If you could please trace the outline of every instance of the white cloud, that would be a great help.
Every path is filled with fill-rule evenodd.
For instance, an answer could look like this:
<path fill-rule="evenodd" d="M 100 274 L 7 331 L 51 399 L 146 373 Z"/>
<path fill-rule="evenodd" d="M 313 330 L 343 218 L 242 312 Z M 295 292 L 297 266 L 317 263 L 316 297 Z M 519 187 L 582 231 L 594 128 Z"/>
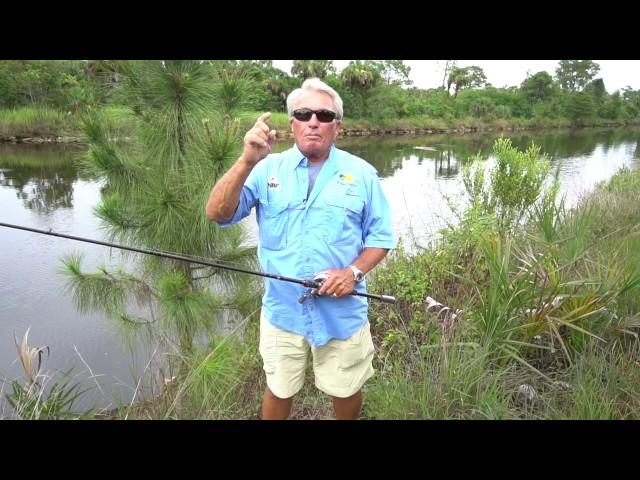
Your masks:
<path fill-rule="evenodd" d="M 559 60 L 459 60 L 457 65 L 462 67 L 474 65 L 481 67 L 484 71 L 488 81 L 495 87 L 519 86 L 526 77 L 528 72 L 534 74 L 540 71 L 546 71 L 553 77 Z M 601 67 L 598 77 L 603 78 L 607 90 L 610 94 L 628 85 L 635 90 L 640 89 L 640 60 L 593 60 Z M 411 78 L 417 88 L 433 88 L 442 85 L 444 61 L 428 60 L 405 60 L 405 63 L 411 67 Z M 289 73 L 293 60 L 275 60 L 273 65 Z M 334 63 L 339 71 L 349 64 L 349 60 L 335 60 Z"/>

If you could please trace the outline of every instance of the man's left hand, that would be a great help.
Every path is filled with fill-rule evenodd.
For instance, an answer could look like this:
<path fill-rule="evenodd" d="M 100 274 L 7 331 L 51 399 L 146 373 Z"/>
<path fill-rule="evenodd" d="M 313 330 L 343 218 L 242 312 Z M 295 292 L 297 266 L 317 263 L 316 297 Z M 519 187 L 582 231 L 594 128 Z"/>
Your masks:
<path fill-rule="evenodd" d="M 318 290 L 318 294 L 323 295 L 328 295 L 334 297 L 342 297 L 350 294 L 354 289 L 356 283 L 351 269 L 347 267 L 344 269 L 331 269 L 325 270 L 322 272 L 329 275 L 327 279 Z"/>

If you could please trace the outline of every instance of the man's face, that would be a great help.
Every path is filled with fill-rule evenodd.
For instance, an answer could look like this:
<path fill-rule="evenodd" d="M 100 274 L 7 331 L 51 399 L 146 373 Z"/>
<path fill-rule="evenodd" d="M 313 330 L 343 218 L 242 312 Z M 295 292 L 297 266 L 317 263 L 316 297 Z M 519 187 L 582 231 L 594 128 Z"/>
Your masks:
<path fill-rule="evenodd" d="M 315 114 L 307 121 L 302 121 L 292 117 L 290 121 L 296 144 L 301 152 L 308 158 L 312 160 L 325 159 L 340 130 L 341 125 L 341 121 L 336 119 L 327 123 L 320 122 Z M 332 99 L 327 93 L 312 90 L 305 90 L 300 96 L 294 106 L 294 110 L 302 108 L 307 108 L 313 110 L 317 110 L 324 109 L 336 112 Z"/>

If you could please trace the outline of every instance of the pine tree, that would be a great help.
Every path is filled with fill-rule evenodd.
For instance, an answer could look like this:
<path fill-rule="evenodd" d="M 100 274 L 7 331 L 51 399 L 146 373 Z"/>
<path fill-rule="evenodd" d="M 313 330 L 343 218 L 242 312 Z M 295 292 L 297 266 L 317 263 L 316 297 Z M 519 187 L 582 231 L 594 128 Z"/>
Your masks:
<path fill-rule="evenodd" d="M 206 220 L 204 209 L 212 184 L 228 169 L 239 153 L 241 139 L 237 121 L 219 111 L 213 111 L 213 106 L 234 103 L 222 97 L 228 90 L 213 82 L 208 64 L 194 61 L 117 61 L 117 70 L 122 79 L 123 94 L 129 103 L 132 132 L 129 139 L 118 138 L 118 132 L 103 115 L 94 112 L 87 116 L 84 123 L 89 149 L 82 161 L 83 168 L 104 179 L 102 200 L 95 213 L 101 220 L 110 240 L 118 243 L 228 262 L 247 268 L 256 268 L 255 248 L 244 247 L 245 235 L 241 226 L 235 226 L 223 230 Z M 102 310 L 121 322 L 127 332 L 149 331 L 160 333 L 177 342 L 181 353 L 190 353 L 199 335 L 214 331 L 220 318 L 228 318 L 229 309 L 244 314 L 257 305 L 257 278 L 199 265 L 130 253 L 134 270 L 126 273 L 122 267 L 114 271 L 103 267 L 94 273 L 82 273 L 80 257 L 70 255 L 63 260 L 70 290 L 80 311 Z M 148 318 L 141 318 L 132 313 L 133 299 L 149 308 Z"/>

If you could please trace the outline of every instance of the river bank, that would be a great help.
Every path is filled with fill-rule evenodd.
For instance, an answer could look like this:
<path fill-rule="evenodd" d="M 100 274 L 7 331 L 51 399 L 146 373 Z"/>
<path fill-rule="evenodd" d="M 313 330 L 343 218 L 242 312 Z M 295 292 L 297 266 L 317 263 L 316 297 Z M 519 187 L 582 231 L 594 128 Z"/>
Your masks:
<path fill-rule="evenodd" d="M 612 123 L 578 128 L 567 126 L 543 127 L 506 126 L 498 127 L 470 127 L 462 126 L 454 128 L 420 128 L 408 129 L 383 127 L 362 129 L 352 128 L 344 128 L 341 132 L 341 136 L 354 137 L 379 136 L 389 135 L 415 136 L 444 134 L 461 135 L 472 133 L 512 131 L 563 130 L 569 129 L 596 128 L 609 127 L 613 128 L 618 127 L 632 126 L 634 124 L 622 124 Z M 0 143 L 13 144 L 79 144 L 84 141 L 81 136 L 58 135 L 28 136 L 0 135 Z M 276 130 L 276 138 L 293 138 L 293 132 L 286 130 Z"/>
<path fill-rule="evenodd" d="M 82 138 L 78 136 L 63 136 L 57 135 L 35 136 L 28 136 L 24 137 L 11 135 L 7 136 L 0 135 L 0 143 L 15 144 L 77 144 L 82 143 Z"/>
<path fill-rule="evenodd" d="M 420 118 L 416 119 L 402 119 L 386 120 L 378 122 L 366 119 L 347 119 L 343 121 L 341 136 L 348 137 L 389 136 L 414 136 L 452 134 L 450 135 L 462 135 L 471 133 L 510 132 L 553 130 L 581 130 L 585 128 L 613 128 L 640 125 L 640 121 L 606 121 L 597 119 L 590 123 L 580 127 L 575 126 L 565 119 L 517 119 L 486 121 L 475 118 L 455 119 L 448 121 L 430 118 Z M 42 128 L 42 124 L 32 128 L 25 124 L 14 125 L 7 123 L 0 124 L 0 144 L 79 144 L 84 141 L 76 121 L 62 127 L 58 124 L 53 128 Z M 288 119 L 285 113 L 275 113 L 270 123 L 277 132 L 277 138 L 294 138 L 288 126 Z M 249 129 L 254 120 L 253 116 L 245 114 L 240 120 L 240 129 Z"/>

